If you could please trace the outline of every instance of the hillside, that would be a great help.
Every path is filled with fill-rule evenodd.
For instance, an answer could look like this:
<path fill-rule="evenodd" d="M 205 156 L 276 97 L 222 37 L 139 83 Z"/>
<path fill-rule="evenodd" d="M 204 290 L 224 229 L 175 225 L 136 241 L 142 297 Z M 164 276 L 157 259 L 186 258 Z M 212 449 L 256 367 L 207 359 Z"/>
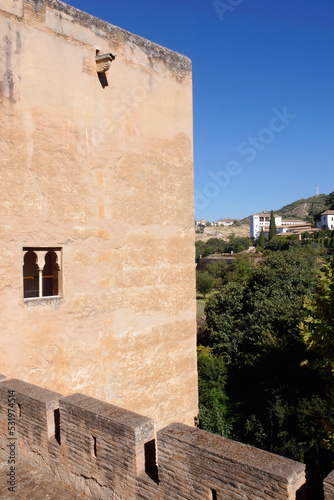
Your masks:
<path fill-rule="evenodd" d="M 286 205 L 280 209 L 274 212 L 281 215 L 285 218 L 299 218 L 304 219 L 315 214 L 326 210 L 326 203 L 329 195 L 323 194 L 319 194 L 319 196 L 315 196 L 305 199 L 301 199 Z"/>
<path fill-rule="evenodd" d="M 282 208 L 274 210 L 274 213 L 280 215 L 285 219 L 293 218 L 306 220 L 314 215 L 327 209 L 326 203 L 328 202 L 328 195 L 324 194 L 320 194 L 317 196 L 310 197 L 306 199 L 300 199 L 282 207 Z M 245 217 L 241 222 L 245 223 L 249 223 L 249 217 Z"/>
<path fill-rule="evenodd" d="M 195 234 L 195 241 L 201 240 L 206 241 L 211 238 L 220 238 L 224 240 L 227 240 L 233 235 L 237 237 L 249 237 L 249 224 L 243 224 L 240 226 L 232 226 L 226 227 L 222 226 L 216 227 L 208 227 L 204 229 L 204 234 Z"/>

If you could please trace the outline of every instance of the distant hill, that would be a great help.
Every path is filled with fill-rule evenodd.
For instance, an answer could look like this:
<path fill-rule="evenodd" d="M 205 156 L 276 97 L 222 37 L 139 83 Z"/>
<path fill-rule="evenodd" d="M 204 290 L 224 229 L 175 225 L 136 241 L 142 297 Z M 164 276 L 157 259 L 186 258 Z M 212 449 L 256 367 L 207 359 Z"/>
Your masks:
<path fill-rule="evenodd" d="M 287 205 L 286 205 L 279 209 L 274 210 L 274 213 L 280 215 L 285 219 L 298 219 L 307 220 L 311 221 L 313 215 L 326 210 L 327 209 L 328 195 L 324 194 L 319 194 L 318 196 L 314 196 L 306 199 L 300 199 Z M 242 223 L 249 223 L 249 216 L 241 220 Z"/>
<path fill-rule="evenodd" d="M 327 206 L 326 207 L 328 195 L 324 194 L 319 194 L 318 196 L 314 196 L 306 199 L 301 199 L 284 206 L 281 209 L 273 211 L 279 215 L 282 215 L 285 219 L 292 218 L 308 219 L 313 215 L 326 210 Z"/>

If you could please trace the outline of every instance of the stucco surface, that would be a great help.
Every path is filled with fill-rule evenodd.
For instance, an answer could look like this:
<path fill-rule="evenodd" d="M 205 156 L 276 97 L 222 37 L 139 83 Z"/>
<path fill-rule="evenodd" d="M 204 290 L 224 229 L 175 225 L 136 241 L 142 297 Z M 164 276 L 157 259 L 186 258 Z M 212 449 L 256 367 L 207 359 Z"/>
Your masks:
<path fill-rule="evenodd" d="M 0 291 L 2 332 L 0 362 L 0 372 L 67 394 L 78 391 L 154 418 L 158 428 L 176 420 L 192 425 L 197 412 L 193 209 L 192 104 L 191 66 L 188 59 L 55 1 L 0 1 L 0 155 L 1 191 L 0 218 Z M 62 291 L 60 300 L 23 301 L 22 260 L 24 247 L 62 247 Z M 114 53 L 116 57 L 106 75 L 108 85 L 103 87 L 96 72 L 95 51 Z"/>

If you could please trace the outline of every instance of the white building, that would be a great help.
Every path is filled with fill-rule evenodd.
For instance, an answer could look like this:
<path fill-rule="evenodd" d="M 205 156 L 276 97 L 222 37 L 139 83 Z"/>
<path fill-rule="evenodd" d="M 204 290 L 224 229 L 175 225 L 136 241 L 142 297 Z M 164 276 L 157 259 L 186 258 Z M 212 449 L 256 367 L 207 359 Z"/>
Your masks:
<path fill-rule="evenodd" d="M 234 222 L 230 220 L 225 219 L 223 220 L 218 220 L 213 223 L 214 225 L 221 226 L 232 226 Z"/>
<path fill-rule="evenodd" d="M 316 222 L 319 229 L 324 230 L 334 229 L 334 210 L 327 210 L 321 214 L 321 218 L 320 222 Z"/>
<path fill-rule="evenodd" d="M 284 226 L 301 225 L 308 224 L 305 221 L 301 220 L 293 219 L 295 220 L 288 219 L 286 220 L 282 220 L 282 225 Z"/>
<path fill-rule="evenodd" d="M 250 237 L 259 238 L 262 228 L 264 231 L 265 235 L 269 233 L 270 222 L 270 218 L 271 214 L 268 212 L 264 212 L 266 213 L 252 214 L 250 217 Z M 282 218 L 278 215 L 274 215 L 275 221 L 276 226 L 280 226 L 282 223 Z"/>
<path fill-rule="evenodd" d="M 277 229 L 277 234 L 287 233 L 290 234 L 295 234 L 299 235 L 305 232 L 314 232 L 314 229 L 312 229 L 312 225 L 303 221 L 300 224 L 292 223 L 289 225 L 283 225 L 282 221 L 282 226 L 278 226 Z"/>

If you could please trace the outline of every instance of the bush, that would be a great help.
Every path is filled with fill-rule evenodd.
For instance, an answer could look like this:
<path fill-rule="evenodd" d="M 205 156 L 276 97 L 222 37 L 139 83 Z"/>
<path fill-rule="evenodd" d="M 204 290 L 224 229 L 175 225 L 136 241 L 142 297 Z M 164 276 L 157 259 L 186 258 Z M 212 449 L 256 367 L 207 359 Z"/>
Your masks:
<path fill-rule="evenodd" d="M 203 298 L 211 291 L 213 283 L 213 277 L 207 272 L 196 271 L 196 291 L 201 294 Z"/>

